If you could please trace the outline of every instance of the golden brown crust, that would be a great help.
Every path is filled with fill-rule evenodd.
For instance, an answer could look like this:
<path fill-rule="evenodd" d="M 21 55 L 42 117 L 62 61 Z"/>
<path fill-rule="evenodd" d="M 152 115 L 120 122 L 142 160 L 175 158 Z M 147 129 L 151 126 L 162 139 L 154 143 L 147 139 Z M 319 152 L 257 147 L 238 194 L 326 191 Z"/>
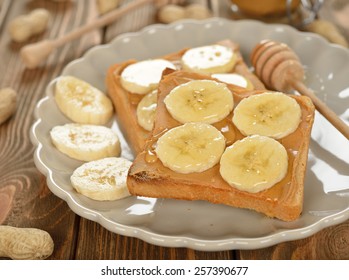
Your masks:
<path fill-rule="evenodd" d="M 130 60 L 112 65 L 108 70 L 106 78 L 107 89 L 108 93 L 111 98 L 115 108 L 117 118 L 123 132 L 135 155 L 142 151 L 144 147 L 146 139 L 150 136 L 150 132 L 147 131 L 138 124 L 136 112 L 137 104 L 140 102 L 142 95 L 130 93 L 121 86 L 120 80 L 120 76 L 124 68 L 130 64 L 135 63 L 137 60 Z M 224 40 L 217 43 L 232 48 L 236 53 L 238 57 L 237 62 L 233 70 L 235 72 L 244 76 L 249 79 L 256 89 L 263 89 L 265 88 L 262 82 L 249 70 L 242 57 L 238 45 L 228 40 Z M 180 60 L 187 49 L 184 49 L 177 52 L 160 57 L 171 61 L 176 65 L 180 66 Z"/>
<path fill-rule="evenodd" d="M 289 169 L 285 178 L 270 189 L 257 193 L 250 193 L 239 190 L 227 184 L 219 174 L 219 164 L 206 171 L 199 173 L 183 174 L 177 173 L 163 166 L 161 162 L 154 157 L 152 147 L 161 133 L 180 124 L 170 116 L 165 107 L 163 100 L 173 87 L 193 79 L 210 79 L 210 77 L 193 73 L 181 71 L 177 71 L 164 76 L 159 86 L 158 97 L 158 104 L 154 128 L 151 137 L 147 142 L 145 150 L 137 156 L 129 172 L 128 181 L 128 187 L 131 194 L 136 195 L 163 198 L 170 198 L 190 200 L 205 200 L 215 203 L 219 203 L 237 207 L 252 209 L 271 217 L 275 217 L 285 221 L 291 221 L 297 219 L 302 211 L 303 199 L 303 183 L 307 160 L 309 142 L 311 129 L 314 117 L 314 107 L 309 98 L 301 96 L 293 96 L 302 108 L 302 121 L 296 131 L 280 140 L 288 152 L 289 160 Z M 258 94 L 264 91 L 248 91 L 228 84 L 234 96 L 234 103 L 238 104 L 241 99 L 253 94 Z M 231 125 L 233 133 L 226 140 L 233 142 L 244 137 L 231 122 L 233 111 L 224 121 Z M 222 124 L 217 123 L 213 125 L 220 129 Z"/>

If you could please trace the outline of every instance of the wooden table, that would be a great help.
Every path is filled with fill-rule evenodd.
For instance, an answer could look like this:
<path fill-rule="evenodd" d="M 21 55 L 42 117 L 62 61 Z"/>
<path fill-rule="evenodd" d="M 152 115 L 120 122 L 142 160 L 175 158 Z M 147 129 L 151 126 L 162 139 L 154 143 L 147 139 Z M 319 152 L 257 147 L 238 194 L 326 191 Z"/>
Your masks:
<path fill-rule="evenodd" d="M 23 44 L 11 42 L 6 29 L 10 20 L 35 8 L 44 7 L 52 13 L 51 25 L 44 34 L 34 37 L 29 41 L 32 43 L 45 38 L 55 38 L 87 22 L 98 15 L 94 1 L 84 1 L 80 0 L 61 2 L 42 0 L 34 1 L 4 1 L 3 3 L 10 2 L 8 7 L 2 6 L 8 10 L 1 19 L 0 34 L 0 88 L 13 87 L 18 93 L 18 106 L 15 115 L 0 127 L 0 224 L 22 227 L 34 227 L 49 231 L 56 246 L 51 259 L 194 259 L 349 259 L 349 221 L 327 228 L 308 238 L 279 244 L 265 249 L 205 252 L 182 248 L 168 248 L 152 245 L 136 238 L 127 237 L 112 233 L 95 222 L 80 217 L 70 210 L 66 202 L 57 197 L 48 189 L 45 178 L 35 167 L 33 157 L 34 148 L 29 139 L 29 130 L 34 121 L 33 112 L 37 102 L 44 96 L 45 88 L 50 81 L 59 75 L 67 63 L 81 56 L 92 46 L 108 42 L 117 35 L 124 32 L 135 31 L 149 24 L 156 22 L 155 11 L 151 5 L 143 7 L 105 28 L 94 31 L 71 43 L 65 45 L 52 54 L 43 66 L 34 70 L 26 70 L 20 59 L 19 51 Z M 225 1 L 212 1 L 216 16 L 229 16 Z M 332 11 L 333 3 L 342 1 L 327 1 L 320 14 L 330 19 L 334 19 Z M 348 26 L 341 26 L 348 37 Z M 124 0 L 122 5 L 129 1 Z"/>

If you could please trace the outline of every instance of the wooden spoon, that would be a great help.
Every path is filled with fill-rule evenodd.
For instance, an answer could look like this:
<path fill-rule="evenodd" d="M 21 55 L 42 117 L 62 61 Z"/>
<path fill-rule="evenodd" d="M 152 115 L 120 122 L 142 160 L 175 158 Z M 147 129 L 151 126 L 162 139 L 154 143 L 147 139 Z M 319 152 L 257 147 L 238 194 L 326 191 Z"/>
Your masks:
<path fill-rule="evenodd" d="M 318 111 L 349 140 L 349 126 L 341 119 L 321 100 L 314 94 L 314 92 L 307 88 L 303 82 L 304 76 L 304 70 L 297 55 L 285 44 L 269 40 L 264 40 L 255 46 L 251 53 L 251 62 L 255 69 L 256 73 L 261 79 L 267 87 L 283 92 L 293 89 L 297 91 L 301 94 L 309 97 L 312 101 Z"/>
<path fill-rule="evenodd" d="M 134 1 L 120 8 L 110 12 L 99 18 L 97 18 L 83 26 L 79 27 L 78 28 L 59 38 L 51 40 L 44 40 L 40 42 L 32 44 L 27 45 L 22 48 L 20 52 L 21 57 L 26 67 L 30 69 L 34 69 L 39 65 L 57 48 L 63 45 L 80 37 L 86 33 L 111 23 L 120 17 L 126 14 L 131 11 L 136 9 L 145 4 L 152 3 L 158 8 L 164 5 L 169 4 L 179 4 L 185 1 L 181 0 L 137 0 L 139 1 Z"/>

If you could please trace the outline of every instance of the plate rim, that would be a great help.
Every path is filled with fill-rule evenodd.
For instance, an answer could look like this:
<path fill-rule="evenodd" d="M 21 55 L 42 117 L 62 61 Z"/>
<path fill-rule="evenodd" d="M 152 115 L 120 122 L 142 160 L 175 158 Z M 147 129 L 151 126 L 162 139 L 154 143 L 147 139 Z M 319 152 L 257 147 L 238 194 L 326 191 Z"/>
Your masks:
<path fill-rule="evenodd" d="M 38 101 L 34 111 L 34 122 L 30 130 L 30 139 L 35 148 L 34 155 L 34 162 L 39 171 L 46 176 L 46 181 L 49 188 L 55 195 L 66 201 L 70 209 L 78 215 L 85 218 L 96 222 L 108 230 L 121 235 L 138 238 L 144 241 L 158 246 L 171 247 L 183 247 L 201 251 L 218 251 L 242 249 L 257 249 L 271 246 L 287 241 L 303 239 L 312 235 L 327 227 L 339 224 L 345 221 L 349 218 L 349 206 L 344 210 L 323 218 L 314 223 L 309 226 L 275 233 L 266 236 L 255 238 L 229 238 L 217 240 L 206 240 L 184 236 L 171 236 L 152 232 L 136 226 L 125 225 L 109 220 L 97 211 L 84 207 L 76 202 L 72 196 L 57 185 L 52 178 L 52 170 L 45 164 L 40 155 L 43 145 L 39 140 L 36 133 L 36 128 L 42 121 L 38 111 L 41 105 L 48 97 L 47 90 L 49 83 L 45 91 L 44 97 Z M 261 22 L 254 20 L 241 20 L 237 21 L 221 18 L 212 18 L 205 20 L 183 20 L 170 24 L 153 24 L 145 27 L 138 31 L 123 33 L 117 36 L 112 40 L 109 43 L 95 46 L 86 51 L 82 56 L 68 63 L 64 68 L 60 74 L 62 74 L 74 64 L 85 59 L 101 48 L 105 47 L 107 48 L 125 38 L 132 36 L 139 36 L 155 28 L 168 29 L 172 29 L 182 24 L 193 24 L 200 25 L 212 23 L 236 24 L 243 23 L 248 23 L 266 26 L 272 29 L 279 28 L 287 29 L 300 34 L 301 32 L 290 26 L 283 24 L 270 24 Z M 309 36 L 325 42 L 332 47 L 345 49 L 344 47 L 329 43 L 319 35 L 308 32 L 302 32 L 305 36 Z"/>

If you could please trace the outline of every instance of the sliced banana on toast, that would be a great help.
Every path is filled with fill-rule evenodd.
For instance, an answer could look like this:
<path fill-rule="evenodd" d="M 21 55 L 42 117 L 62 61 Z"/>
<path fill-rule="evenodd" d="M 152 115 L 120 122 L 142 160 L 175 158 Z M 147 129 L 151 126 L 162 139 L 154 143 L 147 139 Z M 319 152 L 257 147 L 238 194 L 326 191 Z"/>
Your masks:
<path fill-rule="evenodd" d="M 224 83 L 220 83 L 212 80 L 194 80 L 180 85 L 171 90 L 164 100 L 166 107 L 172 117 L 181 123 L 194 122 L 202 122 L 210 124 L 217 122 L 225 118 L 232 110 L 234 105 L 234 101 L 232 93 Z"/>
<path fill-rule="evenodd" d="M 72 123 L 71 123 L 60 126 L 55 126 L 50 132 L 50 134 L 52 141 L 58 150 L 72 158 L 84 161 L 90 161 L 100 159 L 107 157 L 119 156 L 121 151 L 120 142 L 116 133 L 111 129 L 103 126 L 93 125 L 87 125 Z"/>
<path fill-rule="evenodd" d="M 153 127 L 155 118 L 155 113 L 157 105 L 157 90 L 155 90 L 145 95 L 138 104 L 136 112 L 138 124 L 146 130 L 151 131 Z"/>
<path fill-rule="evenodd" d="M 83 195 L 95 200 L 103 201 L 120 199 L 130 195 L 126 184 L 127 174 L 132 162 L 126 159 L 118 157 L 111 157 L 86 163 L 76 169 L 71 176 L 71 182 L 75 190 Z"/>
<path fill-rule="evenodd" d="M 122 71 L 120 81 L 123 88 L 132 93 L 139 94 L 146 94 L 152 91 L 157 88 L 162 75 L 163 70 L 167 68 L 176 69 L 175 65 L 171 62 L 163 59 L 150 59 L 148 60 L 140 61 L 129 65 Z"/>
<path fill-rule="evenodd" d="M 230 185 L 240 190 L 255 193 L 270 188 L 283 179 L 287 173 L 288 167 L 288 157 L 287 152 L 283 145 L 276 140 L 267 136 L 252 135 L 236 142 L 225 150 L 220 160 L 220 173 L 223 179 Z"/>
<path fill-rule="evenodd" d="M 182 57 L 181 63 L 184 70 L 205 74 L 223 73 L 227 73 L 232 71 L 237 61 L 237 56 L 233 49 L 220 45 L 209 45 L 200 47 L 192 48 L 186 51 Z"/>
<path fill-rule="evenodd" d="M 99 90 L 88 83 L 72 76 L 62 76 L 57 81 L 55 89 L 55 100 L 58 107 L 68 118 L 77 123 L 101 125 L 107 123 L 113 114 L 113 105 L 109 98 Z"/>
<path fill-rule="evenodd" d="M 236 127 L 246 136 L 255 134 L 267 136 L 277 139 L 283 138 L 296 130 L 301 120 L 301 108 L 297 101 L 293 98 L 280 92 L 266 92 L 261 94 L 252 95 L 244 99 L 238 104 L 234 110 L 234 115 L 232 120 Z"/>
<path fill-rule="evenodd" d="M 187 123 L 185 124 L 171 129 L 158 139 L 155 151 L 163 165 L 176 172 L 185 174 L 189 173 L 205 171 L 218 163 L 225 148 L 225 138 L 216 128 L 211 125 L 203 123 Z"/>

